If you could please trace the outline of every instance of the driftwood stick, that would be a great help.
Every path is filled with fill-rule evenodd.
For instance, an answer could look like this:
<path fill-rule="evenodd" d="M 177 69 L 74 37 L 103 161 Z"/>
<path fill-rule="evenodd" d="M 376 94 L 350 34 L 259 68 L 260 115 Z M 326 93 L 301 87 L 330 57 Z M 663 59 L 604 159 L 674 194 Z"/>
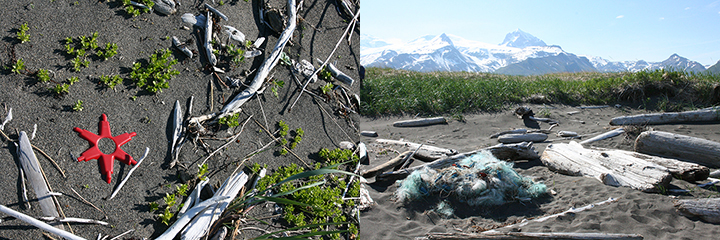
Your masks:
<path fill-rule="evenodd" d="M 327 64 L 331 58 L 350 29 L 351 25 L 347 25 L 349 26 L 345 29 L 345 31 L 336 44 L 334 48 L 328 56 L 322 65 L 315 70 L 308 78 L 308 79 L 303 86 L 301 91 L 295 101 L 290 106 L 287 111 L 290 112 L 299 99 L 302 95 L 302 94 L 305 90 L 312 79 L 312 76 L 316 75 L 319 72 L 324 68 L 325 64 Z M 352 19 L 351 22 L 357 21 L 358 16 L 359 18 L 360 11 L 358 10 Z"/>
<path fill-rule="evenodd" d="M 71 190 L 85 203 L 91 206 L 97 210 L 103 213 L 105 217 L 105 219 L 108 219 L 108 217 L 106 213 L 102 210 L 95 206 L 95 205 L 88 201 L 84 198 L 76 191 L 71 187 Z"/>
<path fill-rule="evenodd" d="M 226 143 L 219 147 L 214 151 L 207 157 L 205 158 L 201 164 L 201 165 L 205 164 L 206 161 L 215 154 L 237 139 L 243 131 L 245 126 L 250 119 L 251 119 L 253 115 L 252 115 L 248 117 L 242 125 L 240 131 L 229 139 Z"/>
<path fill-rule="evenodd" d="M 149 149 L 147 146 L 144 154 L 141 158 L 135 165 L 132 169 L 130 169 L 128 173 L 111 195 L 108 200 L 110 200 L 114 198 L 119 191 L 124 185 L 127 181 L 131 175 L 140 165 L 147 156 L 148 152 L 149 154 Z"/>
<path fill-rule="evenodd" d="M 54 227 L 36 219 L 29 216 L 13 210 L 3 205 L 0 205 L 0 211 L 22 221 L 26 222 L 41 229 L 52 233 L 62 237 L 66 239 L 73 240 L 85 240 L 85 239 L 63 230 Z"/>
<path fill-rule="evenodd" d="M 383 173 L 375 177 L 376 181 L 383 181 L 403 179 L 413 172 L 426 167 L 435 169 L 446 168 L 459 161 L 481 151 L 489 151 L 494 156 L 499 159 L 504 160 L 508 159 L 512 160 L 527 159 L 536 159 L 540 157 L 534 150 L 531 142 L 525 142 L 517 144 L 499 144 L 494 146 L 459 154 L 444 158 L 428 163 L 410 168 L 391 172 Z"/>
<path fill-rule="evenodd" d="M 405 141 L 401 140 L 379 139 L 374 140 L 378 143 L 385 144 L 390 144 L 404 146 L 411 148 L 419 148 L 422 150 L 420 151 L 425 151 L 437 153 L 437 155 L 451 156 L 452 155 L 457 154 L 457 151 L 453 149 L 449 149 L 432 146 L 428 145 L 424 145 L 420 148 L 421 144 Z"/>
<path fill-rule="evenodd" d="M 523 134 L 506 134 L 498 137 L 498 142 L 503 143 L 510 143 L 531 142 L 541 142 L 545 141 L 548 137 L 547 134 L 541 133 L 527 133 Z"/>
<path fill-rule="evenodd" d="M 199 204 L 195 206 L 189 210 L 175 221 L 163 234 L 156 238 L 156 240 L 169 240 L 174 239 L 177 234 L 199 213 L 208 208 L 215 205 L 219 202 L 226 199 L 231 198 L 224 196 L 217 196 L 206 200 Z"/>
<path fill-rule="evenodd" d="M 116 240 L 125 235 L 135 230 L 133 229 L 131 229 L 118 235 L 110 239 L 111 240 Z"/>
<path fill-rule="evenodd" d="M 12 120 L 13 116 L 12 115 L 12 108 L 9 108 L 8 112 L 5 119 L 4 120 L 0 126 L 0 130 L 3 130 L 4 132 L 4 127 L 8 122 Z M 4 133 L 2 134 L 8 139 L 9 139 Z"/>
<path fill-rule="evenodd" d="M 50 160 L 54 167 L 60 172 L 63 177 L 63 178 L 67 178 L 64 172 L 57 163 L 57 162 L 53 160 L 50 156 L 36 146 L 32 145 L 33 149 L 34 149 L 49 160 Z"/>
<path fill-rule="evenodd" d="M 626 131 L 622 128 L 618 128 L 613 130 L 596 136 L 586 140 L 579 142 L 581 145 L 584 144 L 590 143 L 608 138 L 614 137 L 621 134 L 625 132 Z"/>
<path fill-rule="evenodd" d="M 713 223 L 720 223 L 720 198 L 709 198 L 707 199 L 696 199 L 678 200 L 674 202 L 676 208 L 682 213 L 687 216 L 695 217 L 699 217 L 705 221 Z"/>
<path fill-rule="evenodd" d="M 107 226 L 108 224 L 107 222 L 91 219 L 76 218 L 70 217 L 63 218 L 55 217 L 40 217 L 38 218 L 44 221 L 52 221 L 67 222 L 80 223 L 93 224 L 97 224 Z"/>
<path fill-rule="evenodd" d="M 635 151 L 648 154 L 664 156 L 688 161 L 716 168 L 720 167 L 720 143 L 704 139 L 683 135 L 659 131 L 647 131 L 640 134 L 635 141 Z"/>
<path fill-rule="evenodd" d="M 38 161 L 33 151 L 27 135 L 24 131 L 21 131 L 19 135 L 17 154 L 19 161 L 28 180 L 34 191 L 40 205 L 43 213 L 45 216 L 60 217 L 58 210 L 50 193 L 53 191 L 49 188 Z"/>
<path fill-rule="evenodd" d="M 415 239 L 431 239 L 454 240 L 485 239 L 519 240 L 547 240 L 551 239 L 556 240 L 634 240 L 643 239 L 643 236 L 638 234 L 626 234 L 604 233 L 588 233 L 566 232 L 518 232 L 508 232 L 506 233 L 497 232 L 493 233 L 430 233 L 425 237 Z"/>
<path fill-rule="evenodd" d="M 423 118 L 407 120 L 397 121 L 393 123 L 394 128 L 395 127 L 412 127 L 425 126 L 437 124 L 443 124 L 447 123 L 447 119 L 443 117 L 435 117 L 433 118 Z"/>
<path fill-rule="evenodd" d="M 406 151 L 382 164 L 377 166 L 373 168 L 362 172 L 361 175 L 366 178 L 369 178 L 374 176 L 380 173 L 384 172 L 393 168 L 400 164 L 402 164 L 402 160 L 406 158 L 408 156 L 412 155 L 412 152 L 408 151 Z"/>
<path fill-rule="evenodd" d="M 235 96 L 233 100 L 224 107 L 221 112 L 220 117 L 226 116 L 226 114 L 239 108 L 253 96 L 262 85 L 272 69 L 278 62 L 285 45 L 289 40 L 296 27 L 297 17 L 295 4 L 295 0 L 288 0 L 287 10 L 288 12 L 288 25 L 280 36 L 276 45 L 269 57 L 262 63 L 249 87 L 244 90 Z"/>
<path fill-rule="evenodd" d="M 31 209 L 31 205 L 27 196 L 27 190 L 25 180 L 26 178 L 23 170 L 21 169 L 23 168 L 19 168 L 21 185 L 22 185 L 22 192 L 23 202 L 25 203 L 26 207 L 28 210 Z"/>
<path fill-rule="evenodd" d="M 625 116 L 613 118 L 610 122 L 611 125 L 651 125 L 672 123 L 693 122 L 709 122 L 720 121 L 720 109 L 710 109 L 706 110 L 700 110 L 680 112 L 672 112 L 645 114 L 630 116 Z"/>
<path fill-rule="evenodd" d="M 411 161 L 409 161 L 411 157 L 412 157 L 422 148 L 423 144 L 421 144 L 416 150 L 412 152 L 413 153 L 407 156 L 403 159 L 403 163 L 400 169 L 405 169 L 410 162 Z"/>

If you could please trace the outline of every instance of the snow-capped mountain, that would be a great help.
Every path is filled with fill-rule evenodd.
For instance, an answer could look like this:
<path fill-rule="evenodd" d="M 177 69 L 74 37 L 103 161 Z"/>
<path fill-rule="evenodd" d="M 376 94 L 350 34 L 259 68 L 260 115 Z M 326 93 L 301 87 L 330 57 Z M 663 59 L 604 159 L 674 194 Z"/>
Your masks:
<path fill-rule="evenodd" d="M 707 68 L 707 71 L 710 73 L 720 74 L 720 59 L 717 63 Z"/>
<path fill-rule="evenodd" d="M 443 33 L 437 36 L 427 35 L 405 43 L 393 43 L 365 34 L 361 35 L 361 64 L 367 67 L 379 67 L 421 71 L 449 71 L 494 72 L 519 75 L 543 74 L 558 72 L 576 72 L 589 71 L 612 72 L 651 70 L 669 67 L 680 70 L 691 71 L 704 71 L 705 67 L 701 64 L 675 54 L 671 55 L 667 60 L 660 62 L 647 62 L 643 60 L 614 62 L 598 57 L 586 55 L 576 55 L 565 51 L 558 45 L 548 45 L 540 39 L 518 29 L 508 34 L 500 45 L 486 43 L 465 39 L 458 36 Z"/>

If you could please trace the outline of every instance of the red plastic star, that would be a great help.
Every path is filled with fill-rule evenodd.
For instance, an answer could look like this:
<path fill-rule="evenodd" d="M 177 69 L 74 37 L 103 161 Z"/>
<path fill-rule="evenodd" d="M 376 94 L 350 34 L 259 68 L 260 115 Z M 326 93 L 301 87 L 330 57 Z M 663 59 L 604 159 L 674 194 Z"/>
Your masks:
<path fill-rule="evenodd" d="M 114 137 L 111 134 L 109 123 L 105 114 L 102 114 L 102 119 L 99 123 L 99 136 L 89 131 L 75 127 L 73 130 L 79 133 L 81 138 L 87 140 L 90 144 L 90 148 L 84 152 L 78 157 L 78 161 L 88 161 L 97 158 L 101 174 L 105 175 L 107 183 L 111 183 L 111 177 L 113 170 L 114 160 L 117 159 L 121 162 L 130 165 L 135 165 L 136 163 L 130 155 L 129 155 L 119 147 L 131 140 L 132 137 L 136 136 L 135 132 L 122 134 Z M 112 140 L 115 144 L 115 151 L 111 154 L 105 154 L 101 152 L 97 146 L 100 139 L 107 138 Z"/>

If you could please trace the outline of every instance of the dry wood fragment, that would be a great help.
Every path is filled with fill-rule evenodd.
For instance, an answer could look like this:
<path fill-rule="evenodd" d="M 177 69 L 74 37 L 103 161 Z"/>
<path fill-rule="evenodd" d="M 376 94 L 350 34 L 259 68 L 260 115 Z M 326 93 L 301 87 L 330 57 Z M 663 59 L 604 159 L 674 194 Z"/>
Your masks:
<path fill-rule="evenodd" d="M 368 137 L 378 137 L 378 136 L 377 132 L 373 131 L 362 131 L 361 130 L 360 135 Z"/>
<path fill-rule="evenodd" d="M 659 131 L 647 131 L 640 134 L 635 141 L 635 151 L 650 154 L 675 158 L 692 162 L 715 168 L 720 167 L 720 143 L 704 139 L 683 135 Z"/>
<path fill-rule="evenodd" d="M 426 151 L 430 153 L 426 155 L 450 156 L 458 153 L 453 149 L 449 149 L 443 148 L 427 145 L 423 145 L 419 153 Z M 376 139 L 375 142 L 383 144 L 390 144 L 404 146 L 411 148 L 419 148 L 421 144 L 400 140 L 380 139 Z"/>
<path fill-rule="evenodd" d="M 618 128 L 602 134 L 601 134 L 586 140 L 579 142 L 580 145 L 585 144 L 593 142 L 602 140 L 608 138 L 614 137 L 621 134 L 625 132 L 626 131 L 622 128 Z"/>
<path fill-rule="evenodd" d="M 361 175 L 366 178 L 369 178 L 374 176 L 378 174 L 389 170 L 403 163 L 403 161 L 406 157 L 411 155 L 413 153 L 410 151 L 406 151 L 382 164 L 375 167 L 371 169 L 364 171 L 361 172 Z"/>
<path fill-rule="evenodd" d="M 130 169 L 128 173 L 125 177 L 120 183 L 117 188 L 116 188 L 108 199 L 109 200 L 113 199 L 119 191 L 124 185 L 127 181 L 131 175 L 140 165 L 147 156 L 148 152 L 149 154 L 149 149 L 147 146 L 144 154 L 138 162 Z"/>
<path fill-rule="evenodd" d="M 452 156 L 436 160 L 432 162 L 410 168 L 397 171 L 384 173 L 375 177 L 376 181 L 388 181 L 402 179 L 406 177 L 411 173 L 425 167 L 437 169 L 446 168 L 459 161 L 481 151 L 487 150 L 497 158 L 501 160 L 518 160 L 523 159 L 530 160 L 540 158 L 530 142 L 524 142 L 517 144 L 501 144 L 460 154 L 456 154 Z"/>
<path fill-rule="evenodd" d="M 41 167 L 33 151 L 27 135 L 24 131 L 21 131 L 19 135 L 17 154 L 20 164 L 38 199 L 38 201 L 45 216 L 56 217 L 61 217 L 50 193 L 51 192 L 42 173 Z M 62 225 L 56 222 L 52 225 L 59 225 L 62 229 Z"/>
<path fill-rule="evenodd" d="M 422 118 L 407 120 L 397 121 L 393 123 L 394 128 L 395 127 L 412 127 L 425 126 L 437 124 L 446 124 L 447 120 L 443 117 L 436 117 L 432 118 Z"/>
<path fill-rule="evenodd" d="M 540 133 L 528 133 L 524 134 L 506 134 L 498 137 L 498 141 L 502 143 L 510 143 L 531 142 L 541 142 L 545 141 L 548 137 L 546 134 Z"/>
<path fill-rule="evenodd" d="M 676 209 L 682 213 L 687 216 L 694 217 L 698 217 L 708 222 L 713 223 L 720 223 L 720 198 L 709 198 L 705 199 L 698 199 L 694 200 L 690 199 L 686 200 L 678 200 L 674 202 Z"/>
<path fill-rule="evenodd" d="M 653 156 L 643 155 L 634 152 L 619 150 L 604 150 L 588 149 L 573 141 L 567 144 L 566 143 L 552 144 L 547 146 L 541 157 L 541 161 L 551 170 L 559 172 L 563 174 L 574 176 L 585 176 L 595 178 L 607 185 L 614 186 L 625 186 L 645 192 L 659 192 L 661 187 L 667 188 L 671 179 L 671 176 L 667 168 L 646 160 Z"/>
<path fill-rule="evenodd" d="M 547 240 L 551 239 L 556 240 L 631 240 L 643 239 L 643 236 L 638 234 L 627 234 L 605 233 L 588 233 L 566 232 L 539 232 L 535 233 L 531 232 L 509 232 L 505 233 L 497 232 L 492 233 L 430 233 L 425 237 L 415 239 L 431 239 L 454 240 L 483 239 L 490 239 L 494 240 L 498 239 L 507 240 L 532 240 L 536 239 L 541 240 Z"/>
<path fill-rule="evenodd" d="M 631 116 L 624 116 L 613 118 L 610 122 L 611 125 L 650 125 L 674 123 L 691 122 L 712 122 L 720 121 L 720 109 L 707 109 L 705 110 L 700 110 L 680 112 L 671 112 L 659 113 L 643 114 Z"/>
<path fill-rule="evenodd" d="M 41 229 L 52 233 L 62 237 L 66 239 L 73 240 L 85 240 L 85 239 L 63 230 L 59 229 L 29 216 L 13 210 L 3 205 L 0 205 L 0 211 L 15 218 L 28 223 Z"/>

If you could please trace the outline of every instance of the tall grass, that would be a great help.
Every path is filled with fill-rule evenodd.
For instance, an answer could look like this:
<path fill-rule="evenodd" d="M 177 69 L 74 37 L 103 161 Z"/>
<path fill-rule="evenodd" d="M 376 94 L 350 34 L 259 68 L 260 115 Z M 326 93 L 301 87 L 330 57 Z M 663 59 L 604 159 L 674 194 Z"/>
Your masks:
<path fill-rule="evenodd" d="M 572 105 L 587 104 L 613 104 L 617 103 L 640 104 L 666 99 L 674 104 L 698 106 L 713 104 L 712 90 L 720 83 L 720 75 L 667 70 L 662 70 L 616 73 L 560 73 L 535 76 L 516 76 L 486 73 L 450 72 L 437 72 L 423 73 L 403 70 L 368 68 L 366 77 L 361 86 L 361 114 L 368 116 L 423 113 L 428 114 L 452 114 L 485 111 L 497 111 L 502 110 L 511 104 L 521 103 L 535 99 L 541 99 L 549 102 Z"/>

